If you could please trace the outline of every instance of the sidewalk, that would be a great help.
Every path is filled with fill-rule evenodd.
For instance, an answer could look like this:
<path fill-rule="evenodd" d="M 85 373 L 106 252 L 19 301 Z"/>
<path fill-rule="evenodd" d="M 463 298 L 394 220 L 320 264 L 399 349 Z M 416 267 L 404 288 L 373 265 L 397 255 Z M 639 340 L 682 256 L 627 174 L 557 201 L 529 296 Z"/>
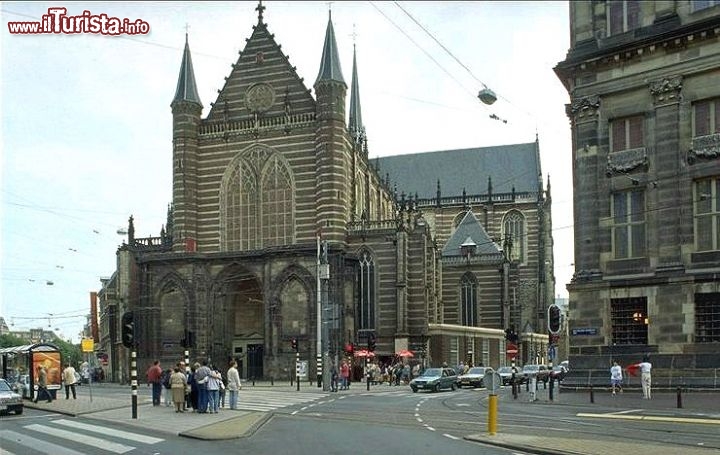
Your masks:
<path fill-rule="evenodd" d="M 271 417 L 272 413 L 222 409 L 218 414 L 176 413 L 173 406 L 153 406 L 148 389 L 142 386 L 138 387 L 137 406 L 137 418 L 132 418 L 132 398 L 130 385 L 106 384 L 93 384 L 91 399 L 89 388 L 85 385 L 77 389 L 77 399 L 65 399 L 64 390 L 58 391 L 58 398 L 50 403 L 43 401 L 36 403 L 26 399 L 24 405 L 28 408 L 37 409 L 72 416 L 79 416 L 123 424 L 144 429 L 151 428 L 155 431 L 176 435 L 206 440 L 232 439 L 250 436 Z M 291 386 L 287 383 L 270 385 L 270 382 L 256 382 L 254 387 L 251 383 L 243 383 L 243 391 L 258 389 L 286 392 L 296 392 L 296 386 Z M 301 392 L 305 393 L 314 392 L 323 393 L 322 388 L 312 387 L 306 382 L 301 384 Z M 118 397 L 118 391 L 127 391 L 127 396 Z"/>
<path fill-rule="evenodd" d="M 513 399 L 510 387 L 502 389 L 498 395 L 500 414 L 504 409 L 513 412 L 520 412 L 530 406 L 561 406 L 568 409 L 571 415 L 582 414 L 587 418 L 640 419 L 654 419 L 674 423 L 696 423 L 715 426 L 720 431 L 720 392 L 688 392 L 681 395 L 682 408 L 677 407 L 677 393 L 655 392 L 652 400 L 644 400 L 638 390 L 629 390 L 613 396 L 608 390 L 594 390 L 592 404 L 589 392 L 560 392 L 551 403 L 547 389 L 541 388 L 536 396 L 537 401 L 529 402 L 529 395 L 523 387 L 517 400 Z M 543 429 L 534 433 L 531 427 L 525 434 L 514 434 L 503 430 L 499 423 L 497 433 L 491 436 L 487 433 L 468 435 L 465 439 L 515 450 L 548 455 L 615 455 L 625 453 L 636 455 L 707 455 L 717 452 L 717 448 L 694 447 L 685 445 L 668 445 L 668 443 L 625 440 L 612 435 L 579 433 Z"/>

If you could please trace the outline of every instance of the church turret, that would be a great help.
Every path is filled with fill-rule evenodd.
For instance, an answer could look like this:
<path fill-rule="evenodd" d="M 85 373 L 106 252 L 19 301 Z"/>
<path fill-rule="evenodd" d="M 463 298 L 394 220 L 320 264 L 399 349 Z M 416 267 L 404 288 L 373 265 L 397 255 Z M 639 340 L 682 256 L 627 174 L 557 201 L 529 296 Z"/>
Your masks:
<path fill-rule="evenodd" d="M 198 95 L 187 35 L 186 39 L 180 71 L 175 95 L 171 104 L 173 120 L 173 225 L 168 227 L 168 234 L 173 236 L 173 250 L 195 251 L 197 238 L 197 216 L 196 212 L 198 131 L 202 109 L 202 104 Z"/>
<path fill-rule="evenodd" d="M 350 218 L 350 192 L 351 176 L 347 175 L 351 165 L 346 141 L 345 104 L 347 87 L 342 74 L 332 20 L 330 15 L 327 27 L 319 73 L 315 83 L 317 128 L 316 133 L 316 182 L 317 187 L 316 218 L 317 226 L 322 229 L 323 237 L 332 242 L 342 242 L 345 237 L 345 227 Z"/>
<path fill-rule="evenodd" d="M 353 45 L 353 64 L 351 85 L 350 104 L 348 126 L 350 134 L 356 144 L 364 145 L 365 141 L 365 129 L 363 125 L 362 119 L 360 99 L 358 77 L 357 70 L 356 51 L 355 45 Z"/>

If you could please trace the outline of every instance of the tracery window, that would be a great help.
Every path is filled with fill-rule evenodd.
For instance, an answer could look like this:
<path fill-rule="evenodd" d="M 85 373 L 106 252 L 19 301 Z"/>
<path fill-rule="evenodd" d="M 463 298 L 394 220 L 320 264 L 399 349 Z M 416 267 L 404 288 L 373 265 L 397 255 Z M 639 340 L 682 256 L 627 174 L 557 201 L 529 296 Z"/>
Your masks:
<path fill-rule="evenodd" d="M 462 278 L 460 284 L 461 291 L 460 312 L 460 324 L 466 326 L 477 327 L 477 279 L 470 273 L 466 273 Z"/>
<path fill-rule="evenodd" d="M 506 215 L 503 224 L 503 239 L 508 237 L 511 242 L 509 260 L 522 263 L 525 261 L 526 243 L 527 242 L 525 230 L 526 230 L 524 216 L 518 210 L 513 210 Z"/>
<path fill-rule="evenodd" d="M 375 281 L 375 266 L 373 258 L 369 252 L 365 251 L 360 253 L 357 282 L 358 283 L 357 310 L 356 316 L 357 326 L 359 330 L 375 328 L 376 294 Z"/>

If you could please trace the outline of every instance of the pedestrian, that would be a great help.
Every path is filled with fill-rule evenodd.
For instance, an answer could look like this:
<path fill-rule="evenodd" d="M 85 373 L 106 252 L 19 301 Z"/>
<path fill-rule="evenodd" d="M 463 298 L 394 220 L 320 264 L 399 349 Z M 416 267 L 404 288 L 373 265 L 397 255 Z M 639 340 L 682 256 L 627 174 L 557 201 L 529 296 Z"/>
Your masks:
<path fill-rule="evenodd" d="M 218 413 L 219 407 L 219 393 L 222 383 L 221 379 L 221 375 L 213 366 L 207 380 L 208 413 Z"/>
<path fill-rule="evenodd" d="M 202 360 L 202 365 L 196 363 L 195 380 L 198 390 L 198 404 L 197 413 L 206 413 L 208 410 L 208 389 L 207 384 L 212 371 L 208 366 L 206 360 Z"/>
<path fill-rule="evenodd" d="M 623 381 L 622 373 L 622 369 L 617 361 L 613 361 L 613 365 L 610 369 L 611 378 L 612 394 L 615 396 L 617 387 L 622 394 L 622 379 Z"/>
<path fill-rule="evenodd" d="M 184 412 L 185 394 L 187 383 L 187 379 L 186 374 L 178 367 L 176 367 L 168 379 L 172 396 L 172 400 L 175 406 L 175 412 Z"/>
<path fill-rule="evenodd" d="M 199 406 L 199 390 L 198 385 L 195 379 L 195 373 L 200 364 L 194 363 L 187 372 L 187 382 L 189 386 L 190 391 L 188 397 L 188 402 L 187 406 L 192 408 L 194 412 L 198 412 Z"/>
<path fill-rule="evenodd" d="M 339 373 L 336 365 L 335 362 L 331 361 L 330 368 L 331 381 L 330 385 L 331 389 L 331 392 L 337 392 L 338 390 L 338 383 Z"/>
<path fill-rule="evenodd" d="M 47 388 L 47 370 L 41 365 L 37 365 L 37 382 L 38 388 L 37 393 L 35 397 L 34 403 L 37 403 L 42 394 L 47 397 L 47 403 L 52 403 L 52 397 L 49 392 Z"/>
<path fill-rule="evenodd" d="M 340 371 L 341 381 L 341 385 L 340 390 L 347 390 L 349 387 L 350 368 L 347 362 L 347 361 L 344 360 L 341 365 Z"/>
<path fill-rule="evenodd" d="M 152 385 L 152 402 L 153 406 L 159 406 L 161 402 L 161 390 L 162 386 L 161 383 L 162 369 L 159 360 L 155 360 L 152 366 L 148 368 L 146 374 L 147 378 L 148 386 Z"/>
<path fill-rule="evenodd" d="M 174 371 L 168 368 L 163 371 L 161 375 L 162 392 L 164 399 L 165 406 L 168 407 L 170 406 L 172 401 L 171 394 L 171 387 L 170 378 Z"/>
<path fill-rule="evenodd" d="M 227 382 L 228 380 L 227 388 L 229 395 L 229 405 L 230 409 L 237 409 L 238 392 L 241 388 L 241 384 L 238 370 L 237 369 L 237 363 L 235 360 L 231 360 L 227 375 Z"/>
<path fill-rule="evenodd" d="M 185 376 L 186 382 L 184 393 L 184 399 L 182 405 L 182 409 L 184 413 L 189 405 L 190 386 L 188 380 L 189 376 L 188 373 L 189 369 L 186 366 L 185 362 L 181 361 L 176 364 L 176 366 L 180 372 Z"/>
<path fill-rule="evenodd" d="M 643 393 L 643 399 L 651 399 L 651 374 L 652 364 L 651 364 L 648 356 L 644 356 L 643 360 L 638 366 L 641 373 L 641 382 Z"/>
<path fill-rule="evenodd" d="M 62 373 L 65 391 L 66 399 L 70 399 L 69 398 L 71 390 L 72 392 L 73 399 L 76 399 L 76 370 L 72 367 L 70 363 L 66 363 L 65 368 Z"/>

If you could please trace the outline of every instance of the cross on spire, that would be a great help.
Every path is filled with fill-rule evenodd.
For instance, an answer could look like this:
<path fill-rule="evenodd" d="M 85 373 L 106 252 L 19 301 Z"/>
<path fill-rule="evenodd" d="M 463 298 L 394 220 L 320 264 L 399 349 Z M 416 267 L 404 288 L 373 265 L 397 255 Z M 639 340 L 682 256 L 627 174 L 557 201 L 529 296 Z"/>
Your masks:
<path fill-rule="evenodd" d="M 356 39 L 358 35 L 356 31 L 356 24 L 353 23 L 353 31 L 351 35 L 349 36 L 351 36 L 353 40 L 353 44 L 355 44 L 356 40 Z"/>
<path fill-rule="evenodd" d="M 258 22 L 261 23 L 263 22 L 263 13 L 266 8 L 262 4 L 262 0 L 260 0 L 258 1 L 258 5 L 255 9 L 257 12 L 258 10 Z"/>

